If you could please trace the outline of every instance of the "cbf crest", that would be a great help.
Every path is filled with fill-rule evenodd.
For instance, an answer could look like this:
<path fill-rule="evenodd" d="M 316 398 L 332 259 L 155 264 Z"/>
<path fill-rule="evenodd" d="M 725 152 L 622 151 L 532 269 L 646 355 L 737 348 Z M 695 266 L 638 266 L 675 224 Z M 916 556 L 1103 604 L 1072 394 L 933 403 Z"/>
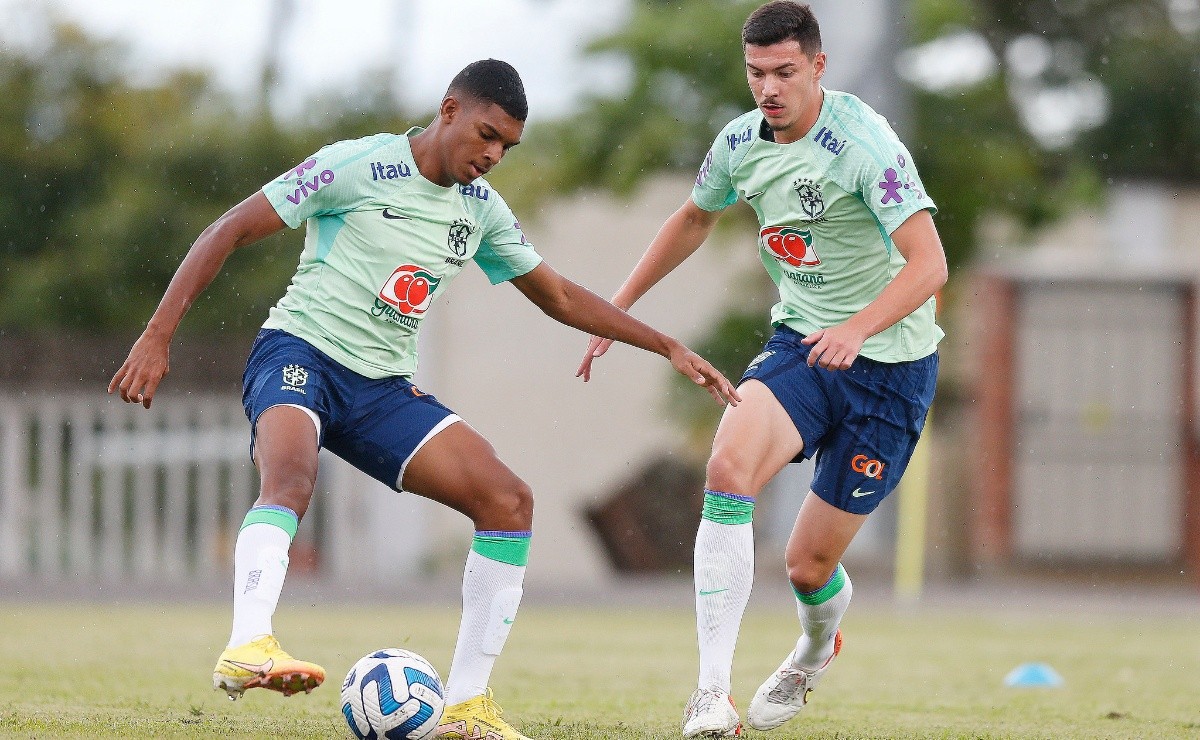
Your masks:
<path fill-rule="evenodd" d="M 457 219 L 450 227 L 448 233 L 448 247 L 459 257 L 463 257 L 467 254 L 468 248 L 469 238 L 476 230 L 475 224 L 466 219 Z"/>
<path fill-rule="evenodd" d="M 803 213 L 811 220 L 817 220 L 822 216 L 825 209 L 825 205 L 822 197 L 820 184 L 808 178 L 799 178 L 794 182 L 792 187 L 798 196 Z"/>
<path fill-rule="evenodd" d="M 284 383 L 289 386 L 299 387 L 306 384 L 308 377 L 308 373 L 306 369 L 300 365 L 290 364 L 283 368 L 282 374 Z"/>

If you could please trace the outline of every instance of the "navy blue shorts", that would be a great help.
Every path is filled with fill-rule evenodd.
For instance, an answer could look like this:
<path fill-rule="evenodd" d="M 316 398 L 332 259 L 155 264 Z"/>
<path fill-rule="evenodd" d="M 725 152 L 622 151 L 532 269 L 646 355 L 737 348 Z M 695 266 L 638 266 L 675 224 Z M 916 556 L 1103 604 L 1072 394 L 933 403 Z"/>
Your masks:
<path fill-rule="evenodd" d="M 371 379 L 349 370 L 304 340 L 281 330 L 267 329 L 259 333 L 252 347 L 243 378 L 243 405 L 252 426 L 251 451 L 253 455 L 253 431 L 262 412 L 275 405 L 295 405 L 310 410 L 320 421 L 319 444 L 374 478 L 400 491 L 403 473 L 412 456 L 427 440 L 460 418 L 433 396 L 423 393 L 404 377 Z"/>
<path fill-rule="evenodd" d="M 807 365 L 810 346 L 800 343 L 804 336 L 781 324 L 760 355 L 751 362 L 740 382 L 753 378 L 765 384 L 791 417 L 805 445 L 799 460 L 817 454 L 812 492 L 835 507 L 854 514 L 869 514 L 897 486 L 921 434 L 934 393 L 938 367 L 938 353 L 911 362 L 883 363 L 859 355 L 848 370 L 831 370 Z"/>

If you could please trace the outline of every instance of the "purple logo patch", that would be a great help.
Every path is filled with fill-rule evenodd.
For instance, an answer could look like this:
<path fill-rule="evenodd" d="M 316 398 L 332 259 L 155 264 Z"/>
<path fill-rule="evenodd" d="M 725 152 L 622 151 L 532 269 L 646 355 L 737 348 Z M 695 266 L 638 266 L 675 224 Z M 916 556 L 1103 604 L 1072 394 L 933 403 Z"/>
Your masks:
<path fill-rule="evenodd" d="M 710 171 L 713 161 L 713 153 L 710 149 L 698 173 L 695 183 L 698 186 L 703 185 Z"/>
<path fill-rule="evenodd" d="M 289 175 L 297 178 L 296 183 L 297 187 L 293 194 L 286 196 L 288 201 L 296 205 L 317 191 L 323 186 L 333 182 L 336 174 L 331 170 L 327 169 L 313 175 L 311 179 L 306 179 L 306 174 L 316 166 L 316 158 L 311 158 L 294 169 Z"/>
<path fill-rule="evenodd" d="M 885 205 L 892 201 L 898 204 L 903 202 L 903 198 L 899 192 L 903 185 L 898 179 L 897 173 L 895 169 L 889 168 L 884 172 L 885 181 L 878 183 L 878 186 L 885 191 L 880 203 Z"/>

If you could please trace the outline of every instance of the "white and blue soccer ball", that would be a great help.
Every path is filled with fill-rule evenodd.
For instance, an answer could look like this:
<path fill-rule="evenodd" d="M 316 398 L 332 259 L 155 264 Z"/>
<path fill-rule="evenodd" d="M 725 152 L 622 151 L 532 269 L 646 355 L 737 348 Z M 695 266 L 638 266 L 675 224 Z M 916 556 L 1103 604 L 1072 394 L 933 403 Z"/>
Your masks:
<path fill-rule="evenodd" d="M 350 670 L 341 688 L 342 712 L 354 736 L 362 740 L 421 740 L 432 737 L 441 719 L 445 705 L 443 685 L 437 672 L 429 662 L 415 652 L 390 647 L 362 657 Z"/>

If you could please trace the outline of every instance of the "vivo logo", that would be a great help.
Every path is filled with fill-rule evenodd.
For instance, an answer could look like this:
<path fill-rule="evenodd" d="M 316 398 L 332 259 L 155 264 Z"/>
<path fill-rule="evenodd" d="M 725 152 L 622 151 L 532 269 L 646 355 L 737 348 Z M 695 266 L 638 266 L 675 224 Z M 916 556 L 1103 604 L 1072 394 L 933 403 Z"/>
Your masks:
<path fill-rule="evenodd" d="M 335 173 L 328 169 L 315 173 L 309 179 L 308 174 L 316 165 L 316 158 L 308 160 L 296 168 L 291 174 L 297 178 L 296 183 L 299 187 L 295 190 L 294 194 L 286 196 L 288 201 L 297 205 L 312 194 L 318 191 L 321 187 L 332 183 L 335 178 Z"/>

